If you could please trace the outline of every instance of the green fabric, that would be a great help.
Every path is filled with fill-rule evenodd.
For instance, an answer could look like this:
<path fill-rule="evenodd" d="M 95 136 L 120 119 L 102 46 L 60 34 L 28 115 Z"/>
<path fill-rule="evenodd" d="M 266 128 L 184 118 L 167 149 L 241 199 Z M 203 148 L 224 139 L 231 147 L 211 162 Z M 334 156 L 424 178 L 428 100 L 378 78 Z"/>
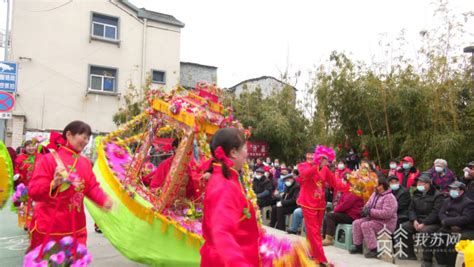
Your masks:
<path fill-rule="evenodd" d="M 165 232 L 160 231 L 162 224 L 160 220 L 156 219 L 150 224 L 134 216 L 119 200 L 104 180 L 96 163 L 94 170 L 97 179 L 106 193 L 114 199 L 114 207 L 112 211 L 106 212 L 97 207 L 89 200 L 85 200 L 86 206 L 96 223 L 100 228 L 104 235 L 112 244 L 112 245 L 126 257 L 133 261 L 153 266 L 200 266 L 200 258 L 199 249 L 188 244 L 183 234 L 181 240 L 175 237 L 174 229 L 170 225 Z M 143 198 L 138 197 L 140 202 L 145 201 Z"/>
<path fill-rule="evenodd" d="M 12 194 L 14 181 L 13 180 L 13 172 L 14 172 L 13 168 L 13 164 L 11 158 L 5 145 L 1 140 L 0 142 L 0 160 L 5 161 L 5 164 L 7 169 L 8 177 L 1 177 L 0 179 L 8 179 L 8 188 L 6 194 L 6 198 L 2 201 L 0 201 L 0 209 L 2 209 L 6 204 L 10 195 Z M 16 211 L 16 206 L 15 208 L 12 204 L 12 211 Z"/>

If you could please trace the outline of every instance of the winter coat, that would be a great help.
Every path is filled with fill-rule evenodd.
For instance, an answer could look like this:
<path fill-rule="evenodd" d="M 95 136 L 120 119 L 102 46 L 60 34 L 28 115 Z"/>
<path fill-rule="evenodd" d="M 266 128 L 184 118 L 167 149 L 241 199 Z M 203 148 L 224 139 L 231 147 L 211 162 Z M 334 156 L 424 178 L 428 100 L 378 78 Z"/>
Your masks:
<path fill-rule="evenodd" d="M 409 220 L 413 221 L 417 220 L 418 222 L 426 225 L 430 225 L 439 223 L 438 213 L 444 200 L 444 198 L 442 194 L 432 186 L 425 194 L 417 190 L 413 194 L 412 199 L 409 206 Z"/>
<path fill-rule="evenodd" d="M 266 201 L 271 201 L 272 197 L 272 194 L 274 190 L 272 182 L 267 178 L 264 176 L 261 177 L 263 178 L 259 179 L 254 178 L 253 181 L 252 188 L 257 197 L 258 200 L 268 202 Z"/>
<path fill-rule="evenodd" d="M 405 187 L 401 186 L 398 190 L 392 192 L 396 198 L 398 204 L 397 215 L 399 220 L 407 219 L 409 218 L 408 211 L 411 199 L 409 190 Z"/>
<path fill-rule="evenodd" d="M 357 196 L 352 193 L 348 192 L 342 194 L 337 204 L 334 209 L 334 212 L 340 213 L 344 213 L 351 217 L 351 218 L 355 220 L 360 218 L 361 211 L 364 204 L 363 198 Z"/>
<path fill-rule="evenodd" d="M 432 183 L 435 187 L 438 190 L 443 193 L 447 194 L 449 192 L 449 188 L 448 186 L 455 181 L 456 181 L 456 178 L 454 174 L 450 169 L 446 168 L 444 172 L 440 173 L 436 172 L 435 168 L 432 168 L 427 171 L 431 174 L 432 179 Z"/>
<path fill-rule="evenodd" d="M 399 179 L 401 185 L 407 187 L 405 188 L 409 188 L 414 185 L 415 180 L 420 174 L 419 170 L 414 167 L 413 167 L 408 170 L 402 169 L 404 168 L 399 168 L 396 174 Z"/>
<path fill-rule="evenodd" d="M 259 232 L 256 215 L 251 201 L 246 198 L 244 190 L 238 179 L 239 174 L 234 169 L 230 169 L 230 175 L 227 179 L 223 174 L 221 165 L 214 164 L 213 168 L 213 172 L 206 187 L 204 202 L 204 212 L 202 224 L 204 243 L 200 251 L 201 257 L 201 266 L 209 267 L 220 266 L 259 266 L 259 249 L 258 244 L 259 236 Z"/>
<path fill-rule="evenodd" d="M 393 194 L 391 189 L 389 189 L 384 192 L 380 194 L 376 192 L 373 193 L 364 207 L 367 207 L 369 211 L 369 217 L 371 221 L 376 221 L 380 223 L 385 225 L 388 230 L 392 232 L 395 230 L 397 222 L 397 213 L 396 213 L 398 205 L 395 197 Z"/>
<path fill-rule="evenodd" d="M 300 189 L 300 185 L 296 181 L 289 187 L 285 186 L 284 194 L 283 195 L 281 199 L 282 208 L 283 207 L 290 207 L 297 206 L 297 199 L 299 195 Z"/>
<path fill-rule="evenodd" d="M 474 201 L 467 197 L 464 194 L 454 199 L 450 197 L 445 199 L 443 203 L 439 212 L 439 218 L 443 226 L 457 226 L 462 228 L 462 230 L 474 230 Z"/>

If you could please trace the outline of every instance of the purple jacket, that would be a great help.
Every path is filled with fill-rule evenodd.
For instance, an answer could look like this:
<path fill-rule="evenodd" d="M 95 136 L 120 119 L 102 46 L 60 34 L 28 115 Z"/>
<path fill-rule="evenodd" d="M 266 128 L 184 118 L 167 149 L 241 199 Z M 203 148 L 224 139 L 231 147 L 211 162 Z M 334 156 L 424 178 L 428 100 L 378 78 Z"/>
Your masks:
<path fill-rule="evenodd" d="M 340 213 L 344 213 L 351 217 L 351 218 L 355 220 L 360 218 L 361 211 L 363 206 L 364 206 L 364 203 L 362 198 L 355 195 L 353 193 L 347 192 L 348 193 L 343 193 L 334 209 L 334 212 Z"/>
<path fill-rule="evenodd" d="M 440 173 L 436 172 L 435 168 L 432 168 L 427 171 L 431 174 L 432 179 L 432 183 L 435 187 L 437 189 L 441 192 L 443 193 L 447 193 L 449 191 L 449 187 L 448 186 L 456 180 L 456 178 L 453 172 L 448 168 L 446 168 L 444 172 Z"/>
<path fill-rule="evenodd" d="M 395 230 L 397 222 L 397 214 L 398 204 L 396 198 L 393 194 L 391 189 L 388 190 L 380 194 L 376 192 L 373 193 L 366 204 L 370 211 L 369 217 L 371 221 L 377 221 L 381 223 L 386 225 L 387 229 L 392 232 Z"/>

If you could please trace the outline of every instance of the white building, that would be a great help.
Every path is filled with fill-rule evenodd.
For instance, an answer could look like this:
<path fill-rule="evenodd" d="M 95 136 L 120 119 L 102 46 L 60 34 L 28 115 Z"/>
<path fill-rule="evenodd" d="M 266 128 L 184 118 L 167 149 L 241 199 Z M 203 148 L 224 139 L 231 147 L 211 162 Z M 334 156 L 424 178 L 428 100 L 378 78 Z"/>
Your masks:
<path fill-rule="evenodd" d="M 180 32 L 184 24 L 172 16 L 138 8 L 126 0 L 60 1 L 46 1 L 14 0 L 12 9 L 11 49 L 8 60 L 19 63 L 18 84 L 14 116 L 7 124 L 6 145 L 18 146 L 25 131 L 38 131 L 61 130 L 72 120 L 82 120 L 90 124 L 95 133 L 109 132 L 117 128 L 111 119 L 120 106 L 122 97 L 130 83 L 140 88 L 148 75 L 153 75 L 153 87 L 162 86 L 169 89 L 179 83 L 180 65 Z"/>

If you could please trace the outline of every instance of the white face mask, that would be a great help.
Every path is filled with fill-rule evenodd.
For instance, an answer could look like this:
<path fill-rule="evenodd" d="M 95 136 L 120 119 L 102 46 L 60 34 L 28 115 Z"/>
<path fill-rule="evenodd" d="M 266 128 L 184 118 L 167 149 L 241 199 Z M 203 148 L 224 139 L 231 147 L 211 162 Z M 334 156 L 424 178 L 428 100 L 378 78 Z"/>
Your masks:
<path fill-rule="evenodd" d="M 289 187 L 294 183 L 291 181 L 286 181 L 285 184 L 288 188 Z"/>
<path fill-rule="evenodd" d="M 344 170 L 345 169 L 345 165 L 343 164 L 339 164 L 338 167 L 339 170 Z"/>
<path fill-rule="evenodd" d="M 264 175 L 268 178 L 270 174 L 269 172 L 265 172 Z"/>
<path fill-rule="evenodd" d="M 392 163 L 391 165 L 390 163 L 390 168 L 392 169 L 396 169 L 397 165 L 396 163 Z"/>
<path fill-rule="evenodd" d="M 465 171 L 464 173 L 464 177 L 467 178 L 471 177 L 470 176 L 469 171 Z"/>
<path fill-rule="evenodd" d="M 440 173 L 445 169 L 442 167 L 436 166 L 435 168 L 436 172 Z"/>
<path fill-rule="evenodd" d="M 262 178 L 262 175 L 256 175 L 255 178 L 259 180 Z"/>

